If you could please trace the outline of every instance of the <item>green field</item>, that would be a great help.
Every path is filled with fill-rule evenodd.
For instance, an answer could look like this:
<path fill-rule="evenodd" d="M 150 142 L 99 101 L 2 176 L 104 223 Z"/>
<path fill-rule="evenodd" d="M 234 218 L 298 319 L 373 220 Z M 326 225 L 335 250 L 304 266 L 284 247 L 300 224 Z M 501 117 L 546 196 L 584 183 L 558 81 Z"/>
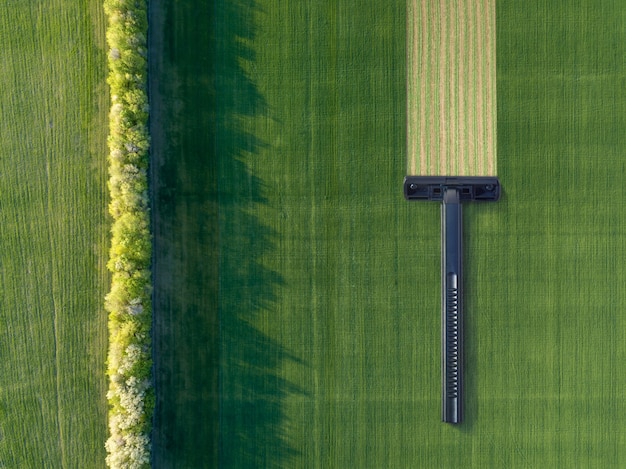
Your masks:
<path fill-rule="evenodd" d="M 498 171 L 505 191 L 500 203 L 466 207 L 466 421 L 458 428 L 440 423 L 439 330 L 439 207 L 435 204 L 409 204 L 401 198 L 405 165 L 405 1 L 220 1 L 209 11 L 192 14 L 201 2 L 163 2 L 168 35 L 163 47 L 162 90 L 176 93 L 161 104 L 168 152 L 157 175 L 157 212 L 170 221 L 157 225 L 157 268 L 161 313 L 167 324 L 157 328 L 157 390 L 160 394 L 155 455 L 166 467 L 196 467 L 199 461 L 218 462 L 224 467 L 620 467 L 626 458 L 623 388 L 626 380 L 623 306 L 626 302 L 623 187 L 625 99 L 623 95 L 626 3 L 609 1 L 497 2 Z M 219 355 L 219 400 L 216 396 L 214 365 Z M 158 269 L 172 261 L 177 269 Z"/>
<path fill-rule="evenodd" d="M 151 0 L 150 73 L 154 247 L 154 349 L 157 402 L 153 439 L 154 467 L 414 468 L 453 467 L 622 467 L 625 463 L 626 319 L 620 310 L 626 303 L 626 212 L 623 180 L 626 115 L 626 3 L 607 0 L 497 1 L 498 172 L 504 191 L 501 202 L 465 208 L 466 421 L 457 427 L 440 423 L 439 206 L 404 202 L 406 95 L 405 1 Z M 103 13 L 99 1 L 16 2 L 5 0 L 0 25 L 0 327 L 0 467 L 104 467 L 106 437 L 106 316 L 102 302 L 110 284 L 105 265 L 109 243 L 106 186 L 107 95 Z"/>
<path fill-rule="evenodd" d="M 218 227 L 217 172 L 215 118 L 215 15 L 213 2 L 152 0 L 150 12 L 150 93 L 151 111 L 154 254 L 153 268 L 154 302 L 153 340 L 157 399 L 153 436 L 154 467 L 217 467 L 218 405 L 217 359 L 219 342 L 217 317 L 218 261 Z"/>
<path fill-rule="evenodd" d="M 108 101 L 105 79 L 104 21 L 100 1 L 52 0 L 44 2 L 2 1 L 0 17 L 0 202 L 0 408 L 0 468 L 92 468 L 104 466 L 106 430 L 106 404 L 105 397 L 106 317 L 102 303 L 109 284 L 106 269 L 108 242 L 108 221 L 106 211 L 106 145 Z"/>

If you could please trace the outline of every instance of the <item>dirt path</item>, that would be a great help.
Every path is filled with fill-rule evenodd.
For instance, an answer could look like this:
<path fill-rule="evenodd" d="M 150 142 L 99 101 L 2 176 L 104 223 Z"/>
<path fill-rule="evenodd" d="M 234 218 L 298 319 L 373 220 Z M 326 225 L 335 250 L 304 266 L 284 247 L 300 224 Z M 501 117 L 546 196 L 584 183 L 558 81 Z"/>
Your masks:
<path fill-rule="evenodd" d="M 446 0 L 411 0 L 407 10 L 407 79 L 411 81 L 407 86 L 407 167 L 410 174 L 433 175 L 495 175 L 496 165 L 495 29 L 495 0 L 481 0 L 474 2 L 459 0 L 451 4 Z"/>

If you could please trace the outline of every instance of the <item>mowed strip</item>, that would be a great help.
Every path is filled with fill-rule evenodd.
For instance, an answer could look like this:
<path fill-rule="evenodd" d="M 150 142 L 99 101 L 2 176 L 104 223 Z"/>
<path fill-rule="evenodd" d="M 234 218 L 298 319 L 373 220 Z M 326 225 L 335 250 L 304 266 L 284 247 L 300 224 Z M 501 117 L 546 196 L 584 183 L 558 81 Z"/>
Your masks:
<path fill-rule="evenodd" d="M 407 169 L 410 175 L 496 175 L 496 161 L 495 0 L 481 0 L 474 2 L 463 0 L 410 0 L 407 6 Z"/>

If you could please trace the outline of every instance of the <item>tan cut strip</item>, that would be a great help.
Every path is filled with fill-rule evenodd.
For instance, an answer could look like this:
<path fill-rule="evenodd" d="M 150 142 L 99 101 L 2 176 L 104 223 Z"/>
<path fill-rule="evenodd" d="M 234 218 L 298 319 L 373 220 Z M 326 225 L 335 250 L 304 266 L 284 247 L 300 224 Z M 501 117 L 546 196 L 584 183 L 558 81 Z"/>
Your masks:
<path fill-rule="evenodd" d="M 496 176 L 496 87 L 495 0 L 407 0 L 407 170 L 409 175 L 445 175 Z"/>

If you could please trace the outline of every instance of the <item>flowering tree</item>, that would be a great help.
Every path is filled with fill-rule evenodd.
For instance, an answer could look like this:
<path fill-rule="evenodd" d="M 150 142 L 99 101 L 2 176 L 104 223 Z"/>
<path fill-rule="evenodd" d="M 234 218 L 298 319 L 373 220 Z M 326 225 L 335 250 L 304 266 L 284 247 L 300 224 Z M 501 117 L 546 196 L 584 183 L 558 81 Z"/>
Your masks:
<path fill-rule="evenodd" d="M 151 247 L 147 170 L 149 145 L 147 83 L 147 0 L 104 0 L 104 9 L 108 18 L 107 39 L 109 50 L 108 60 L 109 70 L 108 82 L 111 94 L 109 149 L 109 178 L 108 185 L 111 199 L 109 211 L 113 219 L 111 245 L 108 267 L 112 274 L 112 286 L 104 304 L 109 314 L 109 348 L 107 366 L 109 381 L 109 437 L 106 443 L 107 463 L 111 468 L 144 468 L 150 465 L 150 434 L 154 400 L 151 373 L 151 347 L 150 336 L 151 314 L 151 278 L 150 269 Z"/>

